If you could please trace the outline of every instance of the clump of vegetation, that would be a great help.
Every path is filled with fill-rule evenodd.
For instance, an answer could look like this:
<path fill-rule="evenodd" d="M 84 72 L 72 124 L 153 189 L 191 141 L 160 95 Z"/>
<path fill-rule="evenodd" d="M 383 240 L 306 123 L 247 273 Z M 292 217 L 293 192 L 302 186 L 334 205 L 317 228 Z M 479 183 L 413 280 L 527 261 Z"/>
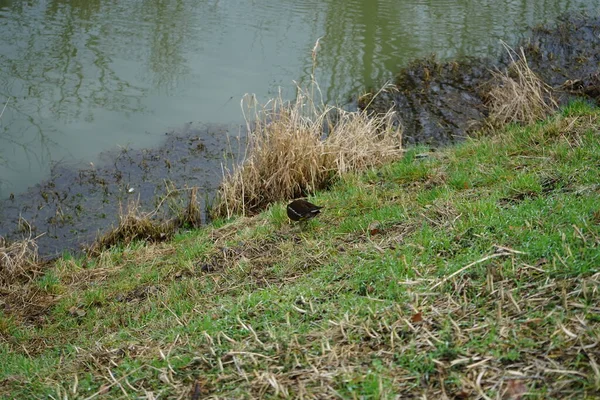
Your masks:
<path fill-rule="evenodd" d="M 121 209 L 118 226 L 99 236 L 88 249 L 88 253 L 92 255 L 99 255 L 102 250 L 118 245 L 127 245 L 135 241 L 141 241 L 155 243 L 170 240 L 177 230 L 184 227 L 199 228 L 202 224 L 202 214 L 198 199 L 198 187 L 189 188 L 189 198 L 185 206 L 181 200 L 176 200 L 179 193 L 183 191 L 167 185 L 167 192 L 154 210 L 150 212 L 141 212 L 138 201 L 130 203 L 125 212 Z M 175 217 L 168 219 L 156 217 L 165 201 L 169 201 L 169 208 Z"/>
<path fill-rule="evenodd" d="M 190 191 L 189 201 L 187 205 L 184 209 L 179 212 L 180 215 L 176 218 L 176 226 L 197 228 L 202 225 L 202 214 L 197 197 L 198 187 L 193 187 Z"/>
<path fill-rule="evenodd" d="M 299 88 L 294 102 L 285 102 L 280 96 L 260 108 L 254 101 L 250 105 L 254 110 L 254 121 L 248 121 L 249 139 L 245 160 L 231 171 L 226 171 L 213 212 L 217 216 L 229 217 L 235 214 L 252 214 L 275 202 L 306 195 L 329 185 L 334 178 L 351 171 L 358 171 L 388 163 L 401 157 L 401 128 L 393 122 L 395 113 L 391 110 L 381 115 L 373 116 L 366 111 L 351 112 L 335 107 L 320 105 L 315 101 L 314 90 L 309 92 Z"/>
<path fill-rule="evenodd" d="M 35 238 L 30 237 L 22 240 L 9 243 L 0 235 L 0 287 L 8 286 L 16 282 L 21 282 L 33 280 L 41 272 L 41 268 L 38 257 L 38 253 Z"/>
<path fill-rule="evenodd" d="M 165 241 L 171 238 L 175 232 L 177 226 L 171 220 L 161 221 L 153 218 L 155 212 L 144 213 L 139 208 L 139 204 L 135 202 L 129 204 L 126 211 L 121 210 L 118 226 L 99 236 L 89 248 L 88 253 L 92 255 L 99 255 L 103 249 L 107 249 L 116 245 L 127 245 L 135 241 L 155 242 L 160 242 Z"/>
<path fill-rule="evenodd" d="M 492 76 L 491 88 L 487 94 L 487 103 L 489 110 L 488 122 L 491 126 L 498 127 L 510 123 L 519 123 L 528 124 L 543 119 L 556 110 L 558 106 L 550 87 L 533 72 L 529 66 L 523 49 L 518 53 L 504 43 L 512 62 L 506 71 L 493 71 Z"/>

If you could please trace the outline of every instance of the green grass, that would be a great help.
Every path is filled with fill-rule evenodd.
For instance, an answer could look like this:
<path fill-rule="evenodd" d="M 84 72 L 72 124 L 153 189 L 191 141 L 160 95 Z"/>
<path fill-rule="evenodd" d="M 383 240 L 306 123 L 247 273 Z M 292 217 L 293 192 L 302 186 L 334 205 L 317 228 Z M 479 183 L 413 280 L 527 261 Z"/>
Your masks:
<path fill-rule="evenodd" d="M 526 398 L 598 398 L 600 394 L 600 317 L 600 110 L 576 102 L 546 121 L 527 127 L 510 126 L 496 134 L 423 156 L 424 149 L 409 149 L 402 161 L 359 175 L 347 175 L 328 192 L 319 193 L 309 200 L 325 207 L 321 215 L 303 227 L 287 223 L 284 204 L 277 204 L 255 218 L 239 218 L 176 236 L 171 242 L 157 245 L 136 244 L 106 251 L 93 260 L 65 257 L 46 270 L 46 274 L 2 297 L 5 306 L 0 315 L 0 394 L 6 398 L 189 398 L 195 390 L 199 398 L 410 398 L 518 398 L 518 387 L 527 389 Z M 378 232 L 368 229 L 377 220 Z"/>

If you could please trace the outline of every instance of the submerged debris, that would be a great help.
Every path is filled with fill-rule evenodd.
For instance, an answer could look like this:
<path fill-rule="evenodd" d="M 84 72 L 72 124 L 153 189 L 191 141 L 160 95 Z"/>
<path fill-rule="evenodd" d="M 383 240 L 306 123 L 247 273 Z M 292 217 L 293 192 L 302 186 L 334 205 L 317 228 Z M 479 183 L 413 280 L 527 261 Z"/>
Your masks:
<path fill-rule="evenodd" d="M 76 253 L 91 245 L 100 232 L 105 232 L 112 224 L 119 224 L 120 207 L 134 199 L 139 199 L 139 208 L 145 212 L 157 209 L 155 218 L 167 220 L 183 215 L 183 225 L 196 226 L 202 217 L 208 201 L 220 183 L 222 164 L 230 165 L 231 160 L 223 157 L 223 153 L 230 152 L 234 157 L 238 146 L 232 140 L 239 132 L 239 126 L 216 126 L 208 125 L 200 127 L 186 125 L 182 130 L 168 135 L 160 148 L 135 150 L 124 148 L 118 151 L 100 154 L 101 161 L 81 168 L 59 164 L 53 166 L 50 179 L 13 198 L 0 201 L 0 235 L 11 241 L 17 242 L 32 235 L 37 237 L 36 242 L 40 257 L 46 259 L 55 257 L 64 252 Z M 188 196 L 178 196 L 196 186 L 201 194 L 197 200 L 196 209 L 185 209 Z"/>

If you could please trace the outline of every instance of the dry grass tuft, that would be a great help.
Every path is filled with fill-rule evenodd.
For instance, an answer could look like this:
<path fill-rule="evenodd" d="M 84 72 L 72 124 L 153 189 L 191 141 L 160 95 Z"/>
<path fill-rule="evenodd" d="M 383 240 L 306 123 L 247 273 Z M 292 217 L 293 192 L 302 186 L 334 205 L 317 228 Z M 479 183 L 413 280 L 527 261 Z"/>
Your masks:
<path fill-rule="evenodd" d="M 177 219 L 176 225 L 181 226 L 189 226 L 195 228 L 202 226 L 202 213 L 200 208 L 198 204 L 197 193 L 198 189 L 197 187 L 193 187 L 190 192 L 190 195 L 188 204 Z"/>
<path fill-rule="evenodd" d="M 154 210 L 143 214 L 139 208 L 139 200 L 131 203 L 125 212 L 121 208 L 119 225 L 108 232 L 98 237 L 87 251 L 89 255 L 100 256 L 103 250 L 119 244 L 126 246 L 134 241 L 143 241 L 155 243 L 162 242 L 169 240 L 179 228 L 184 227 L 196 228 L 202 225 L 202 213 L 198 201 L 198 187 L 191 188 L 187 205 L 184 207 L 178 202 L 172 204 L 171 209 L 178 215 L 171 219 L 163 219 L 158 216 L 164 202 L 176 198 L 178 193 L 183 191 L 168 187 L 167 192 Z"/>
<path fill-rule="evenodd" d="M 545 118 L 559 107 L 552 93 L 552 88 L 543 82 L 529 67 L 523 49 L 518 53 L 504 43 L 503 44 L 510 56 L 512 62 L 506 72 L 493 71 L 492 87 L 487 94 L 487 102 L 489 109 L 488 123 L 493 127 L 497 127 L 512 123 L 530 124 Z"/>
<path fill-rule="evenodd" d="M 40 263 L 38 257 L 38 252 L 37 245 L 34 238 L 29 238 L 19 241 L 11 243 L 7 243 L 4 238 L 0 237 L 0 287 L 12 284 L 18 282 L 27 282 L 33 280 L 41 271 Z"/>
<path fill-rule="evenodd" d="M 401 145 L 401 129 L 393 124 L 395 113 L 391 110 L 382 115 L 371 116 L 366 112 L 349 112 L 336 107 L 317 105 L 314 100 L 314 89 L 316 85 L 313 81 L 313 89 L 310 93 L 299 88 L 295 102 L 285 102 L 280 96 L 261 107 L 253 100 L 248 106 L 255 111 L 253 124 L 246 118 L 248 129 L 250 133 L 245 161 L 231 171 L 226 171 L 213 212 L 217 216 L 245 215 L 255 213 L 272 203 L 306 195 L 329 185 L 336 176 L 345 173 L 375 167 L 400 158 L 402 154 Z"/>
<path fill-rule="evenodd" d="M 44 261 L 39 259 L 36 238 L 29 237 L 19 241 L 8 243 L 4 238 L 0 237 L 0 316 L 7 315 L 14 317 L 18 320 L 36 324 L 44 320 L 47 311 L 54 301 L 54 297 L 40 289 L 36 284 L 36 280 L 43 275 L 47 265 Z M 6 322 L 0 318 L 0 339 L 6 337 L 7 327 Z"/>
<path fill-rule="evenodd" d="M 161 242 L 169 239 L 174 235 L 176 225 L 171 221 L 160 222 L 152 219 L 155 212 L 145 213 L 141 213 L 137 203 L 130 204 L 126 213 L 121 212 L 119 226 L 100 236 L 88 250 L 88 254 L 93 255 L 99 255 L 103 250 L 119 244 L 126 245 L 138 240 L 150 242 Z"/>

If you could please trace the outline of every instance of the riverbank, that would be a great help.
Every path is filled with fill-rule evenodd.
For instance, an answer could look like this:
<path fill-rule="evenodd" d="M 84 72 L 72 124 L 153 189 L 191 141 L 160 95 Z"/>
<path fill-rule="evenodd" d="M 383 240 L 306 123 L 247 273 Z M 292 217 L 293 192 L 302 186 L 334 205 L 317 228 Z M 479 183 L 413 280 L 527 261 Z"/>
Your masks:
<path fill-rule="evenodd" d="M 71 166 L 58 164 L 53 166 L 50 179 L 15 197 L 0 201 L 0 236 L 12 242 L 35 238 L 39 255 L 47 260 L 67 252 L 79 254 L 120 223 L 119 214 L 126 214 L 131 210 L 153 217 L 155 221 L 174 219 L 188 207 L 191 189 L 197 188 L 198 207 L 205 222 L 208 216 L 204 211 L 212 200 L 222 180 L 223 167 L 232 167 L 246 151 L 247 140 L 245 127 L 235 126 L 187 124 L 175 131 L 167 132 L 165 142 L 158 148 L 137 150 L 125 148 L 103 154 L 97 165 Z M 357 102 L 358 107 L 384 115 L 391 110 L 394 114 L 395 124 L 402 127 L 403 145 L 421 144 L 435 147 L 459 142 L 479 132 L 489 122 L 490 90 L 495 85 L 502 85 L 493 72 L 498 68 L 503 71 L 512 60 L 509 51 L 499 60 L 465 59 L 442 63 L 432 58 L 413 62 L 397 74 L 394 84 L 395 90 L 372 92 L 360 97 Z M 597 33 L 600 29 L 600 17 L 564 17 L 557 22 L 532 29 L 528 38 L 522 41 L 524 55 L 533 71 L 550 85 L 560 104 L 565 104 L 576 96 L 598 101 L 600 81 L 596 70 L 600 49 Z M 278 200 L 311 192 L 326 185 L 325 178 L 319 185 L 307 185 L 282 191 Z M 266 189 L 258 187 L 248 210 L 260 209 L 274 200 L 260 200 Z M 240 199 L 248 194 L 243 187 L 232 193 L 233 198 Z"/>
<path fill-rule="evenodd" d="M 316 193 L 310 200 L 325 207 L 321 215 L 304 228 L 288 224 L 284 203 L 278 203 L 252 218 L 241 217 L 177 235 L 172 241 L 152 246 L 139 242 L 105 251 L 97 258 L 62 258 L 19 291 L 2 294 L 7 304 L 0 316 L 0 394 L 6 398 L 66 397 L 259 398 L 356 398 L 360 397 L 495 398 L 594 398 L 600 395 L 600 375 L 598 371 L 600 215 L 600 110 L 578 101 L 541 122 L 522 127 L 511 125 L 495 131 L 492 135 L 433 152 L 421 147 L 409 150 L 402 160 L 365 173 L 345 174 L 329 191 Z"/>

